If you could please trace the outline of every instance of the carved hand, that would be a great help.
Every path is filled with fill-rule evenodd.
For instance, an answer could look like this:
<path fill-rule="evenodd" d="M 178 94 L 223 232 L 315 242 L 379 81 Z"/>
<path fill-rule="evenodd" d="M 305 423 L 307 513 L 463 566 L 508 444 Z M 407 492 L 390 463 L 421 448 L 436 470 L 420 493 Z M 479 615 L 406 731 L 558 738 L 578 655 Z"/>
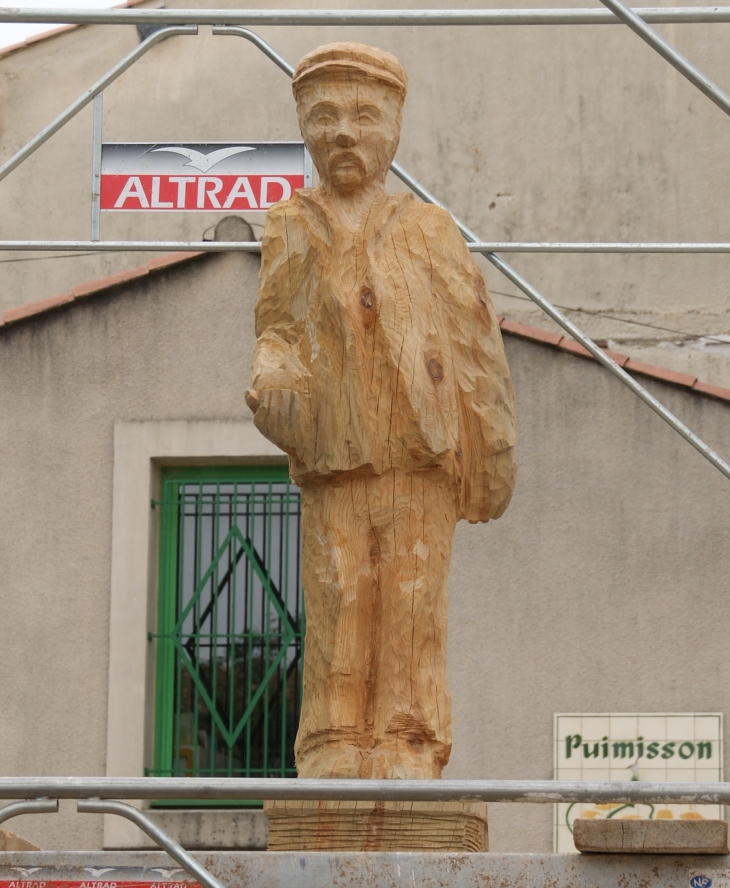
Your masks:
<path fill-rule="evenodd" d="M 301 406 L 300 393 L 287 389 L 266 389 L 260 393 L 253 389 L 246 392 L 246 401 L 249 407 L 254 413 L 254 424 L 270 441 L 292 456 L 297 456 L 296 432 Z"/>

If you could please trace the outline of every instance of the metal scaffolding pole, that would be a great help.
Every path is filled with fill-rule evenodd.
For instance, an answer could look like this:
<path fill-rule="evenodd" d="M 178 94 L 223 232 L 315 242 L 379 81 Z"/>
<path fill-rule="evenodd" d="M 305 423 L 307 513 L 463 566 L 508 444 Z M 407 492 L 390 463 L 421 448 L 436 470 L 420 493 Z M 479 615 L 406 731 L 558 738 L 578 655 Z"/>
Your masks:
<path fill-rule="evenodd" d="M 615 376 L 727 478 L 730 479 L 730 465 L 713 450 L 687 426 L 585 334 L 542 294 L 488 246 L 482 245 L 477 235 L 455 216 L 451 214 L 472 251 L 480 253 L 573 338 L 583 346 L 595 359 Z M 291 77 L 295 69 L 259 36 L 244 28 L 219 28 L 214 29 L 215 34 L 223 35 L 229 33 L 242 37 L 255 45 Z M 390 170 L 424 201 L 450 211 L 416 179 L 397 163 L 393 162 Z"/>
<path fill-rule="evenodd" d="M 491 802 L 550 804 L 558 802 L 685 804 L 730 804 L 730 783 L 607 782 L 536 780 L 436 780 L 350 779 L 149 777 L 135 778 L 113 777 L 0 777 L 0 798 L 96 799 L 293 800 L 437 801 L 475 799 Z M 92 810 L 86 803 L 83 810 Z"/>
<path fill-rule="evenodd" d="M 619 0 L 600 0 L 608 8 L 633 31 L 639 36 L 714 103 L 723 110 L 726 114 L 730 114 L 730 98 L 711 80 L 707 77 L 695 66 L 685 58 L 655 31 L 647 25 L 638 12 L 630 9 Z"/>
<path fill-rule="evenodd" d="M 77 803 L 77 810 L 81 813 L 96 813 L 118 815 L 131 821 L 147 834 L 157 845 L 163 849 L 205 888 L 227 888 L 210 871 L 203 866 L 187 851 L 152 820 L 133 806 L 116 801 L 104 801 L 98 798 L 91 799 L 80 799 Z"/>
<path fill-rule="evenodd" d="M 730 254 L 730 243 L 681 243 L 561 242 L 478 242 L 467 242 L 468 249 L 473 253 L 501 252 L 508 253 L 617 254 Z M 73 252 L 77 251 L 164 252 L 259 252 L 261 241 L 232 242 L 216 241 L 104 241 L 0 240 L 0 251 L 33 252 L 44 251 L 58 251 Z"/>
<path fill-rule="evenodd" d="M 154 44 L 174 34 L 197 33 L 197 22 L 214 22 L 214 34 L 240 36 L 252 43 L 291 78 L 294 68 L 264 40 L 247 28 L 225 24 L 233 14 L 239 22 L 253 18 L 260 23 L 342 24 L 347 22 L 360 24 L 484 24 L 492 13 L 484 10 L 346 11 L 249 11 L 245 13 L 220 10 L 203 11 L 199 10 L 124 10 L 122 19 L 115 19 L 116 11 L 95 12 L 88 21 L 97 20 L 108 23 L 131 22 L 138 13 L 165 14 L 161 21 L 185 21 L 190 23 L 168 27 L 152 35 L 109 72 L 4 165 L 0 170 L 0 180 L 29 156 Z M 480 253 L 583 347 L 730 480 L 730 465 L 726 462 L 589 338 L 534 287 L 498 255 L 494 244 L 484 243 L 462 222 L 451 214 L 472 251 Z M 0 250 L 138 250 L 159 251 L 165 249 L 219 251 L 236 248 L 253 252 L 260 247 L 257 242 L 221 245 L 178 244 L 159 242 L 94 241 L 98 231 L 98 219 L 94 213 L 91 242 L 11 241 L 0 242 Z M 602 0 L 609 6 L 615 5 L 617 11 L 628 23 L 661 52 L 672 55 L 671 61 L 717 103 L 730 109 L 730 100 L 669 46 L 618 0 Z M 557 252 L 562 245 L 565 252 L 631 252 L 626 245 L 615 244 L 605 245 L 576 244 L 570 245 L 526 244 L 514 251 Z M 426 202 L 445 208 L 431 193 L 397 163 L 393 163 L 390 170 Z M 0 21 L 48 21 L 48 12 L 36 10 L 1 9 Z M 635 252 L 679 252 L 678 245 L 637 245 Z M 66 10 L 53 17 L 58 21 L 82 21 L 81 16 L 89 15 L 86 11 Z M 688 252 L 726 252 L 725 245 L 690 244 Z M 97 103 L 95 140 L 101 124 L 100 104 Z"/>
<path fill-rule="evenodd" d="M 74 117 L 90 102 L 156 44 L 172 36 L 192 34 L 197 34 L 197 25 L 176 25 L 156 32 L 150 36 L 125 57 L 103 77 L 21 149 L 0 168 L 0 181 L 24 161 Z"/>
<path fill-rule="evenodd" d="M 486 9 L 464 10 L 444 9 L 422 10 L 384 9 L 366 10 L 275 10 L 227 9 L 194 10 L 190 9 L 114 9 L 108 10 L 15 8 L 0 8 L 0 22 L 18 23 L 89 24 L 181 24 L 259 26 L 269 25 L 320 26 L 344 25 L 365 26 L 431 26 L 454 25 L 474 26 L 489 25 L 614 25 L 622 23 L 611 11 L 589 8 Z M 639 8 L 634 11 L 645 21 L 656 23 L 730 23 L 730 7 L 714 6 L 691 7 L 657 7 Z"/>

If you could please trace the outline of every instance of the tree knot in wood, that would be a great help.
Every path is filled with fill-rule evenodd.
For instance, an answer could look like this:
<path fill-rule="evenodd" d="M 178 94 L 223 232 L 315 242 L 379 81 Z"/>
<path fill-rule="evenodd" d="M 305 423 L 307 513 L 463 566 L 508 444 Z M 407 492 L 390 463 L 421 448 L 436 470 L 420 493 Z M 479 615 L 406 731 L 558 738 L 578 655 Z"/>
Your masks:
<path fill-rule="evenodd" d="M 427 363 L 427 368 L 430 375 L 434 380 L 439 381 L 443 378 L 444 373 L 442 364 L 435 358 L 431 358 Z"/>
<path fill-rule="evenodd" d="M 365 289 L 361 294 L 360 301 L 363 307 L 367 309 L 372 309 L 374 304 L 374 298 L 373 294 L 369 289 Z"/>

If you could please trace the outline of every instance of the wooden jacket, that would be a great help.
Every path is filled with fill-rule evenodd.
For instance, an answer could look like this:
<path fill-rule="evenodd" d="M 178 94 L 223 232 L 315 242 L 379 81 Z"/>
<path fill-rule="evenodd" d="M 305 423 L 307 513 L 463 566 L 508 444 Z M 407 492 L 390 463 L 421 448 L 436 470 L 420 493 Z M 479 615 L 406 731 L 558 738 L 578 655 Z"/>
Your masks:
<path fill-rule="evenodd" d="M 292 478 L 300 483 L 348 472 L 416 471 L 439 466 L 450 472 L 459 501 L 459 516 L 477 522 L 500 516 L 509 503 L 515 479 L 513 393 L 498 323 L 482 276 L 449 213 L 406 194 L 386 194 L 374 205 L 362 231 L 354 234 L 336 223 L 318 190 L 305 189 L 269 209 L 263 237 L 252 388 L 259 401 L 247 396 L 260 431 L 289 454 Z"/>

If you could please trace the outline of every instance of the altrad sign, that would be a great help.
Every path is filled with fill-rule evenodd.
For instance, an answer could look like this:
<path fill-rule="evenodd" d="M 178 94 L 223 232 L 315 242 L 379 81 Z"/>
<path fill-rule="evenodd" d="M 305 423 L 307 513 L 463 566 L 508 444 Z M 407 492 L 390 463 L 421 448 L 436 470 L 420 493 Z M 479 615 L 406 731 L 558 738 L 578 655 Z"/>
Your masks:
<path fill-rule="evenodd" d="M 291 197 L 293 191 L 311 183 L 311 164 L 302 142 L 284 142 L 250 143 L 106 143 L 101 148 L 101 211 L 247 211 L 266 210 L 277 201 Z"/>

